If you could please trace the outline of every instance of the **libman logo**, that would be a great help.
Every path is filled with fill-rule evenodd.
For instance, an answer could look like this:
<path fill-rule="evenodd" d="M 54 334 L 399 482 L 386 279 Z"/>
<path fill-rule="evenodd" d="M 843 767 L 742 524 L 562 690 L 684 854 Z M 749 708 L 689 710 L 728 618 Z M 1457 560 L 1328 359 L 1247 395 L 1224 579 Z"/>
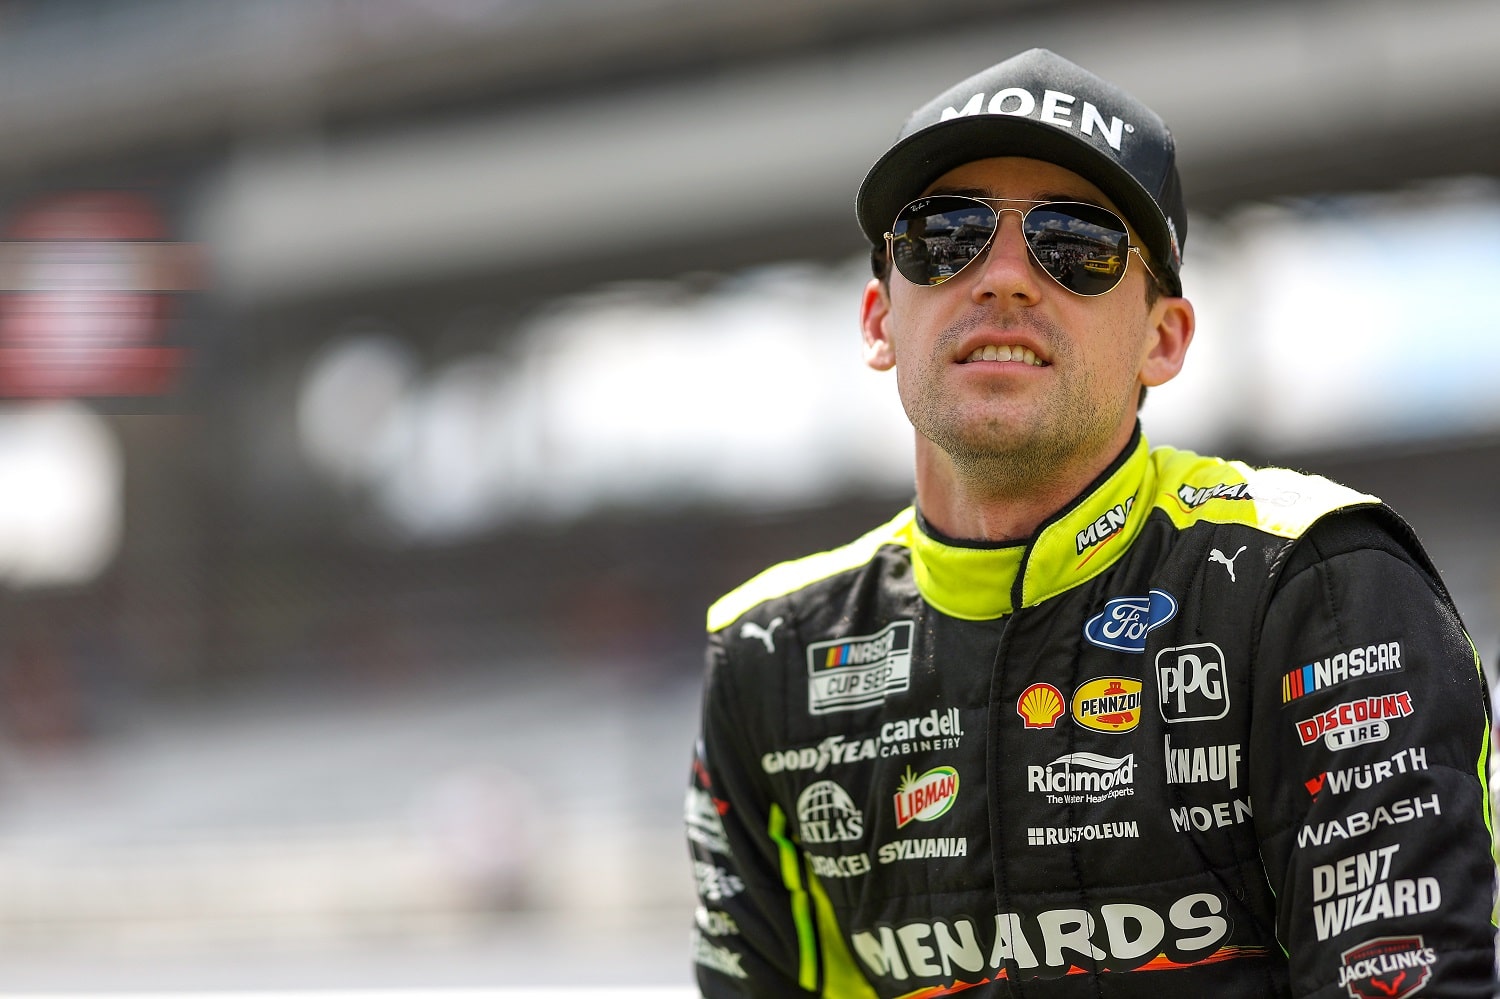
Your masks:
<path fill-rule="evenodd" d="M 1339 970 L 1339 983 L 1344 986 L 1352 999 L 1402 999 L 1423 989 L 1430 979 L 1432 966 L 1437 960 L 1436 950 L 1426 945 L 1422 935 L 1382 937 L 1370 940 L 1342 952 L 1342 966 Z"/>
<path fill-rule="evenodd" d="M 909 766 L 895 796 L 896 828 L 902 828 L 914 821 L 930 822 L 946 813 L 956 800 L 959 789 L 959 774 L 952 766 L 941 766 L 932 769 L 917 777 Z"/>
<path fill-rule="evenodd" d="M 1076 535 L 1077 554 L 1081 556 L 1086 552 L 1114 538 L 1126 525 L 1135 501 L 1133 496 L 1127 498 L 1123 503 L 1113 506 Z"/>
<path fill-rule="evenodd" d="M 808 647 L 809 710 L 814 715 L 870 707 L 882 703 L 888 694 L 907 690 L 910 682 L 913 630 L 912 621 L 899 621 L 891 624 L 876 634 L 815 643 Z"/>
<path fill-rule="evenodd" d="M 939 986 L 957 991 L 960 985 L 1003 978 L 1058 978 L 1079 967 L 1115 972 L 1162 970 L 1265 955 L 1263 948 L 1225 946 L 1232 930 L 1223 896 L 1202 891 L 1150 904 L 1125 900 L 1023 912 L 1004 912 L 982 917 L 960 916 L 878 924 L 857 929 L 851 936 L 852 948 L 870 977 L 883 984 L 882 994 L 919 994 L 916 989 Z"/>
<path fill-rule="evenodd" d="M 1094 731 L 1113 733 L 1123 733 L 1136 729 L 1140 716 L 1142 681 L 1126 677 L 1100 677 L 1086 682 L 1075 690 L 1072 701 L 1072 714 L 1077 724 Z"/>

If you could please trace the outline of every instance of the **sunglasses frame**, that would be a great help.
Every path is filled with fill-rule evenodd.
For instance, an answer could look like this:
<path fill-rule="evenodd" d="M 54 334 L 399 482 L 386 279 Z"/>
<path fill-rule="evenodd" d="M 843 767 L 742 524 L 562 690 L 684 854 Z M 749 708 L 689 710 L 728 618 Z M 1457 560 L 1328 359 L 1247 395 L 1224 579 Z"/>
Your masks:
<path fill-rule="evenodd" d="M 1124 266 L 1116 283 L 1103 291 L 1091 293 L 1080 292 L 1068 287 L 1050 272 L 1038 257 L 1030 239 L 1026 238 L 1025 219 L 1034 210 L 1041 207 L 1077 205 L 1094 211 L 1103 212 L 1117 221 L 1120 229 L 1129 239 L 1130 231 L 1124 219 L 1111 209 L 1088 202 L 1065 200 L 1052 200 L 996 199 L 964 194 L 931 194 L 913 200 L 898 210 L 897 219 L 911 207 L 923 201 L 947 198 L 976 202 L 991 208 L 995 213 L 995 226 L 984 243 L 972 257 L 952 273 L 924 284 L 913 281 L 901 273 L 902 279 L 916 287 L 935 287 L 951 280 L 988 252 L 1000 227 L 1000 217 L 1007 212 L 1014 212 L 1022 216 L 1022 235 L 1031 261 L 1057 285 L 1072 294 L 1087 298 L 1098 297 L 1116 290 L 1123 282 L 1128 271 L 1129 252 L 1125 256 Z M 1141 246 L 1127 242 L 1127 250 L 1135 253 L 1155 284 L 1165 292 L 1166 287 L 1147 262 Z M 894 246 L 894 220 L 891 228 L 884 235 L 891 272 L 900 273 L 895 263 Z M 1024 209 L 1017 207 L 993 207 L 997 204 L 1030 206 Z"/>

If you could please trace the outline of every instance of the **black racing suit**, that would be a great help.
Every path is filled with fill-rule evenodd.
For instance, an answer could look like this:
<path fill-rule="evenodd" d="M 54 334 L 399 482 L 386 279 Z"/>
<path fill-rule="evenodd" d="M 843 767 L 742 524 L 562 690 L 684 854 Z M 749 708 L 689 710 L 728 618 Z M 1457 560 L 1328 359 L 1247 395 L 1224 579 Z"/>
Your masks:
<path fill-rule="evenodd" d="M 1022 545 L 984 546 L 942 539 L 912 509 L 848 546 L 769 569 L 709 610 L 709 661 L 700 740 L 685 812 L 699 895 L 694 955 L 705 996 L 1272 996 L 1488 996 L 1494 964 L 1487 766 L 1489 707 L 1478 659 L 1446 591 L 1409 528 L 1377 500 L 1315 477 L 1148 447 L 1140 434 L 1087 491 Z"/>

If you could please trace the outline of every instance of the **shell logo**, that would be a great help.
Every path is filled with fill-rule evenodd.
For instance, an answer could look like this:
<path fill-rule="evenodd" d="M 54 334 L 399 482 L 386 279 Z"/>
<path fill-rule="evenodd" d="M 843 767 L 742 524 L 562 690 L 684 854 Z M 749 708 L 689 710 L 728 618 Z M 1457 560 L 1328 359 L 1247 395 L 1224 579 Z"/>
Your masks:
<path fill-rule="evenodd" d="M 1072 703 L 1072 716 L 1083 727 L 1099 732 L 1120 733 L 1134 730 L 1139 722 L 1142 684 L 1141 680 L 1125 677 L 1102 677 L 1085 682 L 1074 693 Z"/>
<path fill-rule="evenodd" d="M 1063 696 L 1057 688 L 1047 683 L 1035 683 L 1024 689 L 1017 702 L 1017 712 L 1023 719 L 1025 728 L 1053 728 L 1065 709 Z"/>

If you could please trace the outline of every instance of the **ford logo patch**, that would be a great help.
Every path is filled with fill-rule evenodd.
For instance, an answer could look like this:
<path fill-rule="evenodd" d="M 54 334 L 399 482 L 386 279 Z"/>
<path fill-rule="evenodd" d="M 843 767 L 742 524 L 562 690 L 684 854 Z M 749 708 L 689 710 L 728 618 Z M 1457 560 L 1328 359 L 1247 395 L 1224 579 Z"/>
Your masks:
<path fill-rule="evenodd" d="M 1084 627 L 1084 636 L 1090 643 L 1103 648 L 1130 653 L 1142 653 L 1145 649 L 1147 634 L 1175 617 L 1178 607 L 1177 600 L 1164 590 L 1152 589 L 1147 596 L 1120 597 L 1107 601 L 1103 611 L 1088 620 Z"/>

